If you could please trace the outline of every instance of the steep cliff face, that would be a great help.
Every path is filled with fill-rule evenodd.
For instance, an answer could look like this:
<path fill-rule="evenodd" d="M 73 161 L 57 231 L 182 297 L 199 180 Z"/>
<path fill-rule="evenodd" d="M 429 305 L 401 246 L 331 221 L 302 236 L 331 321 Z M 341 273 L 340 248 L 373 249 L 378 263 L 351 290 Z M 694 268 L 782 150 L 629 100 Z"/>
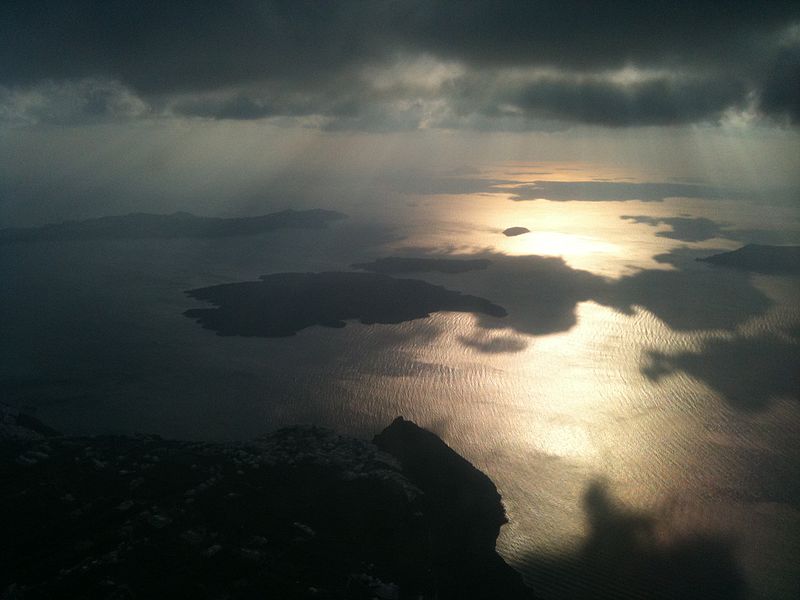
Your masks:
<path fill-rule="evenodd" d="M 10 598 L 317 598 L 528 598 L 519 576 L 494 553 L 494 541 L 505 514 L 492 482 L 430 433 L 401 418 L 377 436 L 375 444 L 312 427 L 291 427 L 247 443 L 223 444 L 170 441 L 153 436 L 73 438 L 18 434 L 26 427 L 12 414 L 15 435 L 0 437 L 0 598 Z"/>
<path fill-rule="evenodd" d="M 507 521 L 500 495 L 492 481 L 483 473 L 445 444 L 439 437 L 399 416 L 392 424 L 374 438 L 374 445 L 398 459 L 405 476 L 423 491 L 422 502 L 428 519 L 431 536 L 431 557 L 438 584 L 439 598 L 524 598 L 529 593 L 518 574 L 508 567 L 495 551 L 495 543 L 501 527 Z"/>

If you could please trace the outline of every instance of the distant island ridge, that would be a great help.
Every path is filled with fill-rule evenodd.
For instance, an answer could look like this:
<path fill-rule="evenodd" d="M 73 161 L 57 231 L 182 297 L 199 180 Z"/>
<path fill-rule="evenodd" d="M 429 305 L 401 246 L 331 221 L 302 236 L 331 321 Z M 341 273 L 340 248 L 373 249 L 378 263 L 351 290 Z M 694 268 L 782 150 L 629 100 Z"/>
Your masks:
<path fill-rule="evenodd" d="M 281 229 L 298 228 L 323 228 L 334 221 L 346 218 L 345 214 L 335 211 L 320 209 L 298 210 L 289 209 L 282 211 L 258 216 L 229 218 L 197 216 L 187 212 L 177 212 L 170 214 L 133 213 L 120 216 L 111 216 L 32 227 L 0 229 L 0 243 L 43 241 L 114 239 L 174 238 L 207 238 L 252 235 Z"/>
<path fill-rule="evenodd" d="M 779 246 L 752 244 L 748 244 L 736 250 L 696 259 L 700 261 L 741 270 L 765 274 L 800 274 L 800 246 Z"/>
<path fill-rule="evenodd" d="M 218 443 L 165 440 L 157 436 L 62 437 L 31 417 L 21 421 L 17 412 L 0 404 L 0 465 L 6 482 L 0 490 L 0 522 L 5 560 L 0 563 L 0 588 L 18 598 L 248 598 L 252 597 L 398 600 L 404 598 L 532 600 L 533 593 L 495 551 L 496 537 L 507 516 L 493 481 L 430 432 L 400 417 L 370 441 L 338 435 L 321 427 L 289 427 L 245 443 Z"/>

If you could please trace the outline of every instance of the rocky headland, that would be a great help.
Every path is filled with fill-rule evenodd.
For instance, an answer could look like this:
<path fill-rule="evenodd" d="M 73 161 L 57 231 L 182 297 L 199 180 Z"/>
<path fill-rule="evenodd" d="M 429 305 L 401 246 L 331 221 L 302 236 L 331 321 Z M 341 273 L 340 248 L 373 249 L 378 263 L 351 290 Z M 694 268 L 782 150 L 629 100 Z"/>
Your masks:
<path fill-rule="evenodd" d="M 500 496 L 490 480 L 433 434 L 400 417 L 369 442 L 339 435 L 317 427 L 290 427 L 246 443 L 215 443 L 166 440 L 156 436 L 65 437 L 5 407 L 0 432 L 0 517 L 3 532 L 0 568 L 0 597 L 11 599 L 66 598 L 243 598 L 398 599 L 530 598 L 520 576 L 495 553 L 495 539 L 506 518 Z"/>

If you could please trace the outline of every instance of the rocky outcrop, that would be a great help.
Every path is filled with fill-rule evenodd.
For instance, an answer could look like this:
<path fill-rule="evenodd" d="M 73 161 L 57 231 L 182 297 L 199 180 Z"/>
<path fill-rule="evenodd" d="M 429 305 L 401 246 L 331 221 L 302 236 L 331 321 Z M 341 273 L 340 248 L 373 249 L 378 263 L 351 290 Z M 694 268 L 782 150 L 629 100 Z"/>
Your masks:
<path fill-rule="evenodd" d="M 439 598 L 523 598 L 527 592 L 519 575 L 509 568 L 495 552 L 495 543 L 501 527 L 507 521 L 500 495 L 492 481 L 483 473 L 445 444 L 439 437 L 399 416 L 392 424 L 374 438 L 374 445 L 398 459 L 405 475 L 423 491 L 422 502 L 429 520 L 432 559 L 442 588 L 439 592 Z"/>
<path fill-rule="evenodd" d="M 350 599 L 529 598 L 519 576 L 494 552 L 494 540 L 505 517 L 499 496 L 491 481 L 431 433 L 399 418 L 371 443 L 312 427 L 287 428 L 248 443 L 224 444 L 172 441 L 153 436 L 55 437 L 6 437 L 0 441 L 0 598 L 249 598 L 253 597 Z"/>

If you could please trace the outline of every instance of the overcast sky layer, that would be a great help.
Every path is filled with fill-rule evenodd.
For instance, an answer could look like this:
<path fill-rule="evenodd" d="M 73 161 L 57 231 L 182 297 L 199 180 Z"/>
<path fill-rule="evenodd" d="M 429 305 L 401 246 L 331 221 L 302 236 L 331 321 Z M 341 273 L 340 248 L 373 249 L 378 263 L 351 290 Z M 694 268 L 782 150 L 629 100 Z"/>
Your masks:
<path fill-rule="evenodd" d="M 150 2 L 69 0 L 49 1 L 27 0 L 0 4 L 0 226 L 24 225 L 142 210 L 157 212 L 185 210 L 208 215 L 241 215 L 294 207 L 341 208 L 362 198 L 388 205 L 408 194 L 505 192 L 522 201 L 542 194 L 541 174 L 531 173 L 526 186 L 499 185 L 492 164 L 552 162 L 533 171 L 563 170 L 563 185 L 545 185 L 551 196 L 573 196 L 584 188 L 570 183 L 569 164 L 580 162 L 598 165 L 591 177 L 631 177 L 648 185 L 625 189 L 626 197 L 683 181 L 755 201 L 792 198 L 800 184 L 800 4 L 796 2 L 628 2 L 433 0 L 308 2 L 300 0 Z M 597 201 L 613 191 L 595 186 L 586 192 Z"/>
<path fill-rule="evenodd" d="M 287 117 L 329 129 L 414 129 L 422 127 L 498 129 L 549 128 L 579 123 L 616 127 L 716 122 L 736 114 L 756 115 L 787 124 L 800 119 L 800 4 L 792 1 L 593 2 L 572 0 L 519 2 L 488 0 L 348 1 L 252 0 L 200 2 L 56 1 L 6 1 L 0 11 L 0 115 L 9 122 L 68 122 L 173 115 L 228 119 Z"/>

